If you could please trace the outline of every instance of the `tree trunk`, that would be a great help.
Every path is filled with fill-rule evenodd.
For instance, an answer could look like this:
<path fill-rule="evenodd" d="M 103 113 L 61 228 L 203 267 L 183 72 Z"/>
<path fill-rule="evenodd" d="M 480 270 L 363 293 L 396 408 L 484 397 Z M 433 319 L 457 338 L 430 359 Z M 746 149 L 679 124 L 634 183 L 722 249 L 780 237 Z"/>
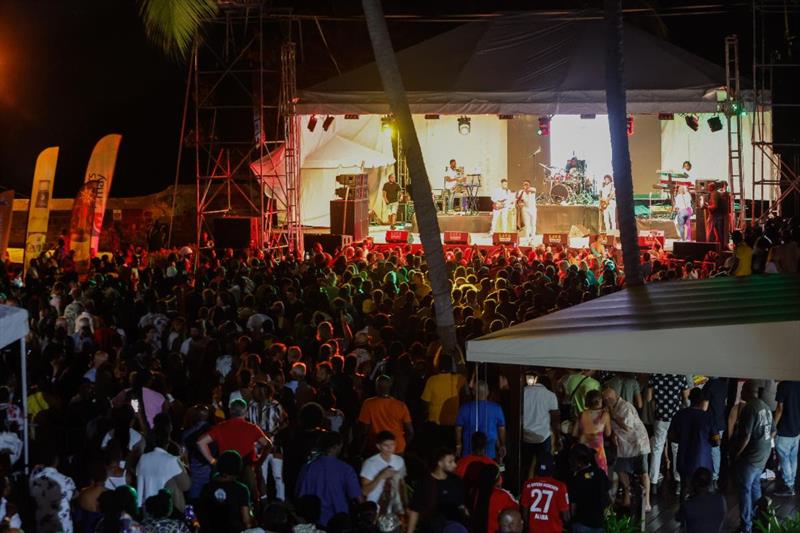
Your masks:
<path fill-rule="evenodd" d="M 623 76 L 624 71 L 623 40 L 623 26 L 621 0 L 605 0 L 605 12 L 607 28 L 606 57 L 606 97 L 612 154 L 612 163 L 617 203 L 617 210 L 624 265 L 625 281 L 628 286 L 635 286 L 643 283 L 639 261 L 638 239 L 633 199 L 632 174 L 627 129 L 627 120 L 626 97 Z"/>
<path fill-rule="evenodd" d="M 413 122 L 401 76 L 398 68 L 380 0 L 361 0 L 374 54 L 384 89 L 397 125 L 405 151 L 412 187 L 412 197 L 433 295 L 438 334 L 445 353 L 456 354 L 457 343 L 451 297 L 451 286 L 446 268 L 437 215 L 433 200 L 432 193 L 419 142 Z"/>

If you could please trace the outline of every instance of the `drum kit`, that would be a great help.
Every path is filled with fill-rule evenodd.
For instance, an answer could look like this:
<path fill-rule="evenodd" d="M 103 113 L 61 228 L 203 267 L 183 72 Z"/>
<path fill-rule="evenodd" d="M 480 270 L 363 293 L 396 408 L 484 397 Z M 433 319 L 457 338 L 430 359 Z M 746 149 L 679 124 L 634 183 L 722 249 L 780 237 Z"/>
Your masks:
<path fill-rule="evenodd" d="M 598 200 L 597 188 L 594 179 L 586 173 L 586 165 L 585 160 L 579 160 L 576 166 L 567 171 L 559 167 L 549 166 L 539 163 L 545 170 L 545 181 L 548 189 L 546 193 L 539 195 L 538 203 L 543 203 L 567 205 L 588 205 Z"/>

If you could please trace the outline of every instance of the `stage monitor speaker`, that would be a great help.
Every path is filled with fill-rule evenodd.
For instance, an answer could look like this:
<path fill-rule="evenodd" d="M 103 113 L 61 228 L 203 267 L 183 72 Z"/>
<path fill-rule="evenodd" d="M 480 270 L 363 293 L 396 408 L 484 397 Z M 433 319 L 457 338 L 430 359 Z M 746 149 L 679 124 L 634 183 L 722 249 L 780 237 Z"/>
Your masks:
<path fill-rule="evenodd" d="M 705 258 L 707 253 L 711 251 L 715 252 L 719 252 L 719 245 L 715 242 L 691 242 L 675 241 L 673 244 L 673 254 L 676 258 L 681 259 L 695 261 L 701 261 Z"/>
<path fill-rule="evenodd" d="M 543 244 L 548 245 L 558 244 L 565 247 L 569 247 L 569 235 L 566 233 L 543 233 Z"/>
<path fill-rule="evenodd" d="M 336 235 L 348 235 L 352 236 L 354 242 L 360 242 L 368 237 L 369 227 L 369 207 L 367 198 L 359 200 L 334 200 L 330 201 L 330 233 Z"/>
<path fill-rule="evenodd" d="M 518 234 L 515 232 L 497 232 L 499 233 L 494 233 L 492 238 L 494 245 L 512 245 L 516 246 L 518 243 Z"/>
<path fill-rule="evenodd" d="M 665 241 L 665 236 L 663 231 L 657 230 L 644 230 L 638 232 L 638 243 L 640 248 L 648 249 L 652 247 L 658 242 L 663 249 Z"/>
<path fill-rule="evenodd" d="M 241 250 L 250 248 L 252 244 L 258 242 L 258 217 L 221 217 L 213 219 L 213 236 L 216 248 L 221 249 L 231 248 L 237 250 Z"/>
<path fill-rule="evenodd" d="M 336 249 L 341 250 L 345 247 L 351 245 L 353 241 L 351 235 L 334 235 L 327 233 L 303 233 L 304 250 L 313 251 L 314 246 L 319 243 L 324 251 L 332 254 Z"/>
<path fill-rule="evenodd" d="M 469 245 L 471 241 L 469 232 L 463 231 L 444 231 L 444 244 L 449 245 Z"/>
<path fill-rule="evenodd" d="M 391 244 L 399 243 L 403 244 L 410 243 L 410 239 L 409 232 L 405 230 L 388 230 L 386 232 L 385 239 L 386 243 L 393 243 Z"/>

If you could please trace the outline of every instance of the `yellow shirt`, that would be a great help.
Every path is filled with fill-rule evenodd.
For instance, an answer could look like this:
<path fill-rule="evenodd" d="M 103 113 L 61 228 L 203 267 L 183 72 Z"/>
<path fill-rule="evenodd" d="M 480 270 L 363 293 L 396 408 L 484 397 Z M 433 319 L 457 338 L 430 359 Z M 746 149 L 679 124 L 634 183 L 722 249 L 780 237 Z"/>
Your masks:
<path fill-rule="evenodd" d="M 49 406 L 43 395 L 41 391 L 37 391 L 37 392 L 33 394 L 28 396 L 27 405 L 28 415 L 31 420 L 35 418 L 37 414 L 49 408 Z"/>
<path fill-rule="evenodd" d="M 421 397 L 422 400 L 428 403 L 428 420 L 437 424 L 447 426 L 454 426 L 456 421 L 459 407 L 459 391 L 466 382 L 465 378 L 459 374 L 441 373 L 430 377 L 427 381 Z"/>
<path fill-rule="evenodd" d="M 737 266 L 734 275 L 737 276 L 748 276 L 752 274 L 752 259 L 753 251 L 751 247 L 745 243 L 741 243 L 736 246 L 734 253 L 737 260 Z"/>

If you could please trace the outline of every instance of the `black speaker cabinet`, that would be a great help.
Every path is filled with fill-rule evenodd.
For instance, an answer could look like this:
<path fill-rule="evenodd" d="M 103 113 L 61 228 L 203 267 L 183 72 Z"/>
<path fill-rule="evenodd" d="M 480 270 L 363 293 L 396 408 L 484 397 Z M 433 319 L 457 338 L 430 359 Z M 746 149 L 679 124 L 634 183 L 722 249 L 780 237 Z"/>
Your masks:
<path fill-rule="evenodd" d="M 675 241 L 673 244 L 673 255 L 677 258 L 685 260 L 698 261 L 702 261 L 709 251 L 719 251 L 719 247 L 718 243 L 712 242 L 689 242 Z"/>
<path fill-rule="evenodd" d="M 360 242 L 368 237 L 369 229 L 369 208 L 367 199 L 359 200 L 334 200 L 330 201 L 330 233 L 334 235 L 351 235 L 354 242 Z"/>

